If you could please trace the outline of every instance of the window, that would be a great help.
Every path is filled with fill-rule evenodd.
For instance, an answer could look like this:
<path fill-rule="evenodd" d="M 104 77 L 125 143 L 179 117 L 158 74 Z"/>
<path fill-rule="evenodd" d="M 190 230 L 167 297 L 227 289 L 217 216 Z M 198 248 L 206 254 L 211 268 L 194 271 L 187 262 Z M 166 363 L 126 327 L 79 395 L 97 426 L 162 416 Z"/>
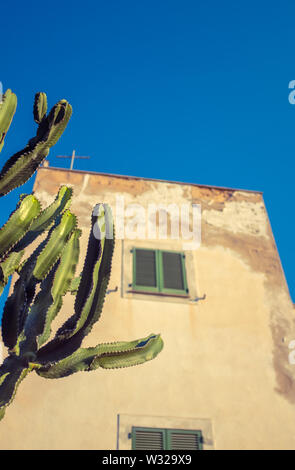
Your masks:
<path fill-rule="evenodd" d="M 212 426 L 212 420 L 208 418 L 194 418 L 171 416 L 127 414 L 124 413 L 117 416 L 117 450 L 137 450 L 170 450 L 214 450 L 214 446 Z"/>
<path fill-rule="evenodd" d="M 167 429 L 138 427 L 132 427 L 131 437 L 132 441 L 132 449 L 135 450 L 202 450 L 202 434 L 200 430 Z"/>
<path fill-rule="evenodd" d="M 133 258 L 133 280 L 132 287 L 134 291 L 138 291 L 152 293 L 157 293 L 173 295 L 187 296 L 188 291 L 185 268 L 185 253 L 172 251 L 132 248 Z"/>

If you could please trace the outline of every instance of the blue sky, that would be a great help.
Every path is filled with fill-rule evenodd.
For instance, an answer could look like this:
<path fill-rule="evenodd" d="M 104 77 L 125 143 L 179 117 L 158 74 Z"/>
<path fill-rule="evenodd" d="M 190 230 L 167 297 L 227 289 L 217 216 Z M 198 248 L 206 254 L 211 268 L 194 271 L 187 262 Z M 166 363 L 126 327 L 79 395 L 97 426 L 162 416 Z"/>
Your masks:
<path fill-rule="evenodd" d="M 0 77 L 4 90 L 10 88 L 18 95 L 18 108 L 0 157 L 1 168 L 8 157 L 23 147 L 36 131 L 31 109 L 36 91 L 46 91 L 50 107 L 63 97 L 73 105 L 73 115 L 66 131 L 49 156 L 50 166 L 69 166 L 70 161 L 55 159 L 56 155 L 70 154 L 74 148 L 78 154 L 91 156 L 90 160 L 75 161 L 75 168 L 80 169 L 262 191 L 291 294 L 295 300 L 295 268 L 293 203 L 294 199 L 295 107 L 288 102 L 288 83 L 295 78 L 295 1 L 227 1 L 167 0 L 58 2 L 53 0 L 50 4 L 38 1 L 22 2 L 2 2 L 0 40 L 1 40 Z M 18 200 L 18 195 L 32 190 L 34 176 L 26 185 L 1 200 L 0 224 L 4 223 Z"/>

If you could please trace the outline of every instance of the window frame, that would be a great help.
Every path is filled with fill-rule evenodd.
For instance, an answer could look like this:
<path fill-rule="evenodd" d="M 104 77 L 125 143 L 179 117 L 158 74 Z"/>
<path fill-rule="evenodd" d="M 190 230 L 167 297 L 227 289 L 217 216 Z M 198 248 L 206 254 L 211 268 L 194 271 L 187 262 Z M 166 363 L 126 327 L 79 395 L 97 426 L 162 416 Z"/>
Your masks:
<path fill-rule="evenodd" d="M 183 251 L 166 250 L 150 248 L 132 247 L 131 251 L 133 256 L 132 281 L 132 287 L 133 291 L 137 292 L 146 293 L 151 293 L 159 295 L 168 295 L 175 296 L 188 297 L 189 292 L 186 273 L 185 259 L 185 255 Z M 151 251 L 155 252 L 156 278 L 156 287 L 140 285 L 136 284 L 136 250 L 147 251 Z M 179 254 L 181 257 L 181 261 L 182 277 L 183 281 L 184 289 L 176 289 L 164 287 L 164 273 L 163 260 L 162 253 L 168 253 Z"/>

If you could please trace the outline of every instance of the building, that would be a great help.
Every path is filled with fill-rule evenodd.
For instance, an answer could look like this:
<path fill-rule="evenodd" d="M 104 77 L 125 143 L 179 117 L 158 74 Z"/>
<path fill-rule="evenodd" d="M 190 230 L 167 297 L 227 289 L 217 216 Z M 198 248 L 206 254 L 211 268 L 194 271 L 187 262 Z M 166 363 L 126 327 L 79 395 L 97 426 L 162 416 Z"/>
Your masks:
<path fill-rule="evenodd" d="M 82 346 L 93 346 L 98 343 L 140 338 L 152 333 L 162 333 L 164 348 L 157 358 L 142 365 L 125 369 L 81 372 L 62 379 L 50 380 L 31 374 L 20 385 L 15 399 L 0 425 L 0 449 L 117 449 L 173 447 L 212 449 L 295 449 L 295 366 L 290 359 L 290 342 L 295 339 L 294 310 L 261 192 L 220 188 L 132 177 L 42 167 L 38 170 L 33 190 L 45 207 L 53 200 L 61 184 L 71 185 L 74 189 L 72 208 L 83 231 L 81 239 L 81 269 L 87 244 L 92 209 L 97 202 L 108 202 L 113 208 L 124 207 L 125 233 L 116 242 L 109 290 L 101 318 Z M 147 238 L 142 230 L 151 219 L 149 208 L 152 203 L 159 208 L 154 220 L 158 229 L 164 229 L 167 220 L 167 235 Z M 184 235 L 173 238 L 177 214 L 168 211 L 171 204 L 175 207 L 190 207 L 189 218 L 183 219 Z M 201 244 L 188 235 L 194 233 L 192 204 L 201 205 Z M 67 295 L 58 325 L 73 313 L 73 296 Z M 127 224 L 131 221 L 141 238 L 131 236 L 131 230 L 126 234 Z M 151 266 L 156 264 L 160 277 L 153 279 Z M 134 224 L 134 210 L 138 215 L 139 224 Z"/>

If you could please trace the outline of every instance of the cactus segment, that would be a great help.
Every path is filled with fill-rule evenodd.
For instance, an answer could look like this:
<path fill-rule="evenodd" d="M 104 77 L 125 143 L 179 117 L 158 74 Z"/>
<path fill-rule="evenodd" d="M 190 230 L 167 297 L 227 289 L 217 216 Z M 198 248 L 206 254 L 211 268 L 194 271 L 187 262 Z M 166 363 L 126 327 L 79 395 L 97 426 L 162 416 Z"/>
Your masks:
<path fill-rule="evenodd" d="M 47 294 L 47 298 L 50 298 L 48 304 L 44 310 L 44 314 L 41 316 L 45 318 L 42 324 L 42 328 L 38 334 L 36 338 L 36 343 L 38 349 L 49 339 L 51 332 L 51 325 L 54 319 L 55 319 L 61 308 L 63 303 L 62 296 L 58 296 L 58 297 L 54 299 Z"/>
<path fill-rule="evenodd" d="M 52 291 L 53 298 L 65 295 L 74 276 L 76 268 L 79 258 L 79 239 L 82 233 L 81 229 L 75 229 L 71 235 L 62 253 L 62 254 L 59 266 L 55 275 Z"/>
<path fill-rule="evenodd" d="M 14 115 L 16 110 L 17 103 L 17 99 L 16 94 L 12 93 L 10 89 L 8 89 L 3 96 L 0 102 L 0 153 L 2 149 L 4 144 L 4 139 L 7 133 L 12 121 Z"/>
<path fill-rule="evenodd" d="M 4 344 L 7 347 L 11 350 L 15 347 L 17 340 L 18 335 L 21 330 L 21 319 L 25 316 L 25 311 L 28 306 L 28 299 L 25 284 L 22 279 L 18 279 L 15 284 L 13 293 L 8 297 L 4 306 L 2 320 L 2 336 Z"/>
<path fill-rule="evenodd" d="M 77 228 L 72 234 L 63 252 L 55 274 L 51 291 L 53 302 L 46 314 L 43 330 L 38 339 L 38 348 L 47 341 L 51 332 L 51 324 L 62 306 L 62 298 L 66 293 L 71 282 L 74 276 L 79 257 L 79 238 L 81 235 L 81 231 Z"/>
<path fill-rule="evenodd" d="M 23 250 L 19 252 L 11 252 L 7 257 L 1 264 L 0 262 L 0 273 L 1 271 L 3 277 L 0 282 L 0 296 L 2 293 L 4 288 L 7 283 L 9 278 L 18 268 L 20 264 L 21 259 L 24 253 L 24 250 Z"/>
<path fill-rule="evenodd" d="M 33 359 L 33 355 L 28 355 L 25 357 L 20 358 L 14 355 L 10 355 L 5 359 L 3 363 L 0 367 L 0 420 L 4 417 L 6 406 L 10 405 L 14 398 L 18 387 L 22 380 L 26 377 L 28 373 L 38 367 L 38 365 L 30 362 L 30 359 Z"/>
<path fill-rule="evenodd" d="M 65 100 L 61 100 L 53 107 L 48 116 L 49 130 L 48 135 L 46 132 L 45 139 L 48 146 L 51 147 L 55 145 L 61 136 L 65 129 L 68 123 L 72 113 L 72 108 L 70 104 Z"/>
<path fill-rule="evenodd" d="M 67 376 L 79 371 L 91 371 L 101 367 L 106 369 L 110 369 L 128 367 L 138 365 L 155 358 L 163 348 L 163 341 L 160 335 L 151 334 L 148 337 L 129 342 L 117 342 L 105 344 L 100 344 L 92 348 L 80 348 L 70 356 L 60 361 L 55 364 L 40 368 L 36 370 L 37 374 L 45 378 L 59 378 Z"/>
<path fill-rule="evenodd" d="M 42 142 L 35 145 L 33 149 L 28 146 L 24 149 L 13 155 L 6 163 L 0 173 L 0 198 L 14 189 L 24 184 L 33 174 L 49 153 L 49 147 Z"/>
<path fill-rule="evenodd" d="M 40 204 L 36 197 L 32 195 L 28 195 L 21 200 L 17 209 L 13 211 L 5 225 L 0 229 L 0 256 L 6 255 L 14 246 L 26 233 L 29 229 L 31 225 L 33 220 L 40 212 Z"/>
<path fill-rule="evenodd" d="M 38 92 L 35 96 L 34 105 L 33 109 L 34 119 L 37 124 L 40 124 L 47 112 L 47 98 L 46 94 L 42 92 Z"/>
<path fill-rule="evenodd" d="M 9 405 L 13 399 L 17 388 L 20 382 L 24 379 L 27 374 L 26 369 L 18 364 L 10 364 L 11 372 L 8 373 L 3 381 L 0 386 L 0 409 Z M 5 365 L 5 361 L 1 368 Z"/>
<path fill-rule="evenodd" d="M 128 343 L 119 343 L 113 347 L 108 348 L 109 345 L 105 345 L 105 352 L 102 354 L 95 357 L 90 366 L 90 370 L 93 370 L 99 367 L 107 369 L 122 368 L 138 365 L 155 358 L 163 348 L 163 341 L 160 335 L 151 334 L 148 337 Z"/>
<path fill-rule="evenodd" d="M 31 352 L 35 353 L 37 350 L 37 337 L 42 334 L 46 320 L 47 313 L 54 301 L 51 292 L 54 276 L 57 266 L 54 268 L 41 284 L 41 288 L 36 297 L 32 306 L 30 307 L 25 319 L 21 334 L 18 338 L 14 351 L 21 356 Z"/>
<path fill-rule="evenodd" d="M 71 336 L 83 328 L 87 321 L 88 327 L 92 324 L 91 316 L 95 315 L 97 322 L 98 318 L 97 313 L 95 313 L 98 298 L 104 301 L 106 290 L 110 275 L 110 266 L 112 258 L 114 245 L 114 241 L 113 237 L 108 239 L 106 237 L 113 225 L 112 217 L 110 209 L 106 204 L 99 204 L 93 211 L 91 236 L 90 234 L 88 249 L 76 299 L 75 306 L 76 325 L 74 329 L 71 333 Z M 96 245 L 96 241 L 98 242 L 97 246 L 98 248 L 96 261 L 93 267 L 93 273 L 90 274 L 88 268 L 90 260 L 92 257 L 92 245 Z M 98 313 L 100 317 L 101 309 Z"/>
<path fill-rule="evenodd" d="M 65 100 L 61 100 L 53 107 L 48 116 L 43 118 L 39 125 L 37 132 L 36 137 L 30 140 L 25 148 L 12 156 L 5 164 L 0 173 L 0 196 L 2 196 L 19 186 L 25 183 L 32 175 L 48 154 L 50 149 L 58 140 L 64 131 L 68 123 L 72 113 L 72 106 Z"/>
<path fill-rule="evenodd" d="M 12 400 L 16 392 L 16 388 L 22 379 L 24 378 L 28 371 L 26 371 L 25 361 L 23 362 L 16 356 L 10 356 L 5 359 L 3 363 L 0 367 L 0 377 L 5 376 L 3 381 L 1 381 L 0 390 L 0 408 L 4 406 L 8 406 Z"/>
<path fill-rule="evenodd" d="M 66 186 L 62 186 L 59 191 L 57 196 L 52 204 L 45 208 L 33 221 L 28 232 L 27 233 L 14 248 L 15 252 L 21 250 L 25 248 L 30 244 L 41 234 L 51 226 L 57 218 L 59 216 L 65 212 L 69 207 L 71 203 L 72 189 Z"/>
<path fill-rule="evenodd" d="M 0 265 L 1 268 L 4 275 L 4 280 L 5 284 L 6 284 L 10 275 L 11 275 L 17 270 L 19 265 L 20 265 L 21 259 L 24 253 L 24 250 L 23 250 L 19 252 L 12 251 L 7 257 Z"/>
<path fill-rule="evenodd" d="M 44 248 L 39 255 L 33 272 L 33 276 L 38 280 L 43 280 L 50 270 L 60 257 L 64 247 L 64 245 L 68 238 L 76 227 L 77 221 L 76 216 L 72 214 L 68 209 L 62 216 L 61 221 L 48 236 L 48 240 Z"/>
<path fill-rule="evenodd" d="M 58 215 L 62 214 L 65 210 L 69 209 L 73 192 L 72 188 L 63 185 L 61 186 L 57 195 L 53 203 L 43 210 L 41 214 L 33 222 L 31 228 L 32 231 L 37 231 L 42 232 L 47 229 L 50 224 L 55 220 Z"/>

